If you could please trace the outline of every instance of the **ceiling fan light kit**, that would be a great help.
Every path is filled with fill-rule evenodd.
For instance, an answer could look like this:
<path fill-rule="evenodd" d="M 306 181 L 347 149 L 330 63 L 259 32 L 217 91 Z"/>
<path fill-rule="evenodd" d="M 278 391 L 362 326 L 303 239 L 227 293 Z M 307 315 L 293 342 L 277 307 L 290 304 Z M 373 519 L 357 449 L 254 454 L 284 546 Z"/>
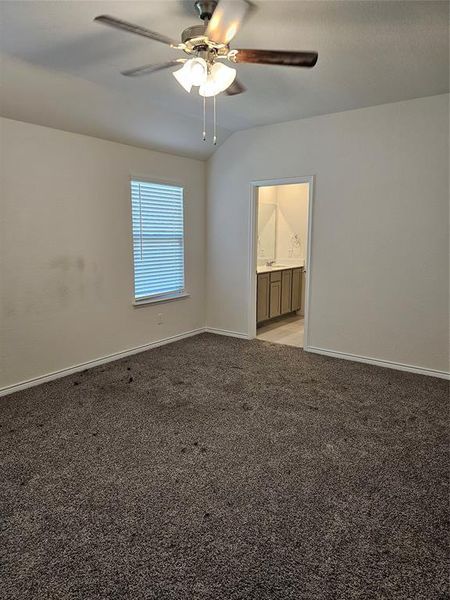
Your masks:
<path fill-rule="evenodd" d="M 213 144 L 217 142 L 216 131 L 216 96 L 223 92 L 230 96 L 237 95 L 244 92 L 246 88 L 236 78 L 237 70 L 223 63 L 227 60 L 233 64 L 244 63 L 251 63 L 311 68 L 316 64 L 318 57 L 317 52 L 286 51 L 250 49 L 230 49 L 229 44 L 255 6 L 248 0 L 197 0 L 194 4 L 204 24 L 190 27 L 182 31 L 181 44 L 164 35 L 108 15 L 99 15 L 94 21 L 166 44 L 173 48 L 184 52 L 191 58 L 170 60 L 159 65 L 146 65 L 124 71 L 121 74 L 130 77 L 141 76 L 182 64 L 181 68 L 172 73 L 179 84 L 190 94 L 192 87 L 198 87 L 198 94 L 203 97 L 203 139 L 206 140 L 206 97 L 213 97 L 213 125 L 214 129 Z"/>
<path fill-rule="evenodd" d="M 208 97 L 215 96 L 229 88 L 229 87 L 233 82 L 236 77 L 236 69 L 227 66 L 221 63 L 216 63 L 209 67 L 207 77 L 204 83 L 199 88 L 199 94 L 204 97 Z"/>
<path fill-rule="evenodd" d="M 175 78 L 182 87 L 183 87 L 189 94 L 193 86 L 201 86 L 206 82 L 207 76 L 207 63 L 201 56 L 187 60 L 180 69 L 172 73 Z"/>

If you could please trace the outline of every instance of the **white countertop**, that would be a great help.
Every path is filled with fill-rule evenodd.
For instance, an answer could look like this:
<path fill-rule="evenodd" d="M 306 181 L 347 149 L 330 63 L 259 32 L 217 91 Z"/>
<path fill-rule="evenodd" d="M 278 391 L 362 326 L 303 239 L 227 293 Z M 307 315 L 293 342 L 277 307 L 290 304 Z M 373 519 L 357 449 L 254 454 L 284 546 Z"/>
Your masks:
<path fill-rule="evenodd" d="M 267 266 L 263 265 L 257 266 L 257 273 L 264 273 L 269 272 L 280 271 L 288 269 L 300 268 L 304 266 L 304 261 L 298 261 L 298 262 L 294 264 L 288 265 L 283 264 L 279 265 L 276 264 L 272 266 Z"/>

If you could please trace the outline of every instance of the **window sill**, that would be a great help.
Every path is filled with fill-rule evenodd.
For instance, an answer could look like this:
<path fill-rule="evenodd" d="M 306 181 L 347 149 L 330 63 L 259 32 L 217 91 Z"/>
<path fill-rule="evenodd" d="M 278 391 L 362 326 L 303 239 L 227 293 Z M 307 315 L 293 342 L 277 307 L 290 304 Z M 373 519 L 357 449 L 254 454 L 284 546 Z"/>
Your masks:
<path fill-rule="evenodd" d="M 171 301 L 184 298 L 190 297 L 189 293 L 184 292 L 184 293 L 169 294 L 158 296 L 153 297 L 145 298 L 141 300 L 133 300 L 133 306 L 136 307 L 144 306 L 145 305 Z"/>

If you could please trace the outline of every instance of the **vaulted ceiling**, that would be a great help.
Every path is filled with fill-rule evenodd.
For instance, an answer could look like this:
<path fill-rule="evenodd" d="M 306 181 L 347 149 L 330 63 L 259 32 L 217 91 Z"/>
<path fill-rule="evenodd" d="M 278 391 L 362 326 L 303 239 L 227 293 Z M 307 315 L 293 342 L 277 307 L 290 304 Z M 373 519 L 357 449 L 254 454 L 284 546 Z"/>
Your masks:
<path fill-rule="evenodd" d="M 200 23 L 192 0 L 108 1 L 71 2 L 51 1 L 18 2 L 14 0 L 1 2 L 2 103 L 1 110 L 3 116 L 133 144 L 201 158 L 207 157 L 215 147 L 201 141 L 202 102 L 197 94 L 186 94 L 167 70 L 143 78 L 129 79 L 120 75 L 120 70 L 152 62 L 158 63 L 179 56 L 175 50 L 156 42 L 107 28 L 93 22 L 97 14 L 111 14 L 179 39 L 181 31 L 188 26 Z M 297 0 L 256 0 L 257 9 L 233 41 L 233 47 L 315 50 L 319 51 L 319 61 L 313 70 L 255 65 L 238 65 L 239 77 L 249 90 L 243 95 L 218 98 L 219 143 L 234 131 L 250 127 L 448 92 L 449 88 L 449 3 L 445 1 Z"/>

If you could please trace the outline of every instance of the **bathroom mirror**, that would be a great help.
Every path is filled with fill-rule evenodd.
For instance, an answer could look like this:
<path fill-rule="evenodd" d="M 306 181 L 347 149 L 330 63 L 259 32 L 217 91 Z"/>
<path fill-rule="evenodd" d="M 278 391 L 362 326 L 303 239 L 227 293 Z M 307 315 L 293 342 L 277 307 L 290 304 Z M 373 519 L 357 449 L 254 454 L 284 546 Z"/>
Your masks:
<path fill-rule="evenodd" d="M 263 262 L 275 260 L 276 256 L 276 230 L 277 206 L 275 203 L 259 202 L 258 209 L 258 260 Z"/>

